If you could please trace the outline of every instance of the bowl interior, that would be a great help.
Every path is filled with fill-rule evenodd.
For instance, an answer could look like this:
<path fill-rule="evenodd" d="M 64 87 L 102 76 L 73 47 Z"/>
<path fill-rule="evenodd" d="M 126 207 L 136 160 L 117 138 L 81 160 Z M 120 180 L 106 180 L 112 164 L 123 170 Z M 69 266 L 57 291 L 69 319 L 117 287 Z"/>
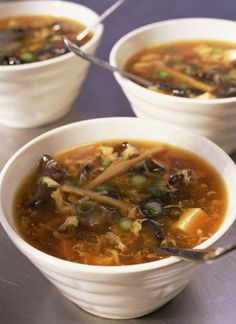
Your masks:
<path fill-rule="evenodd" d="M 67 1 L 52 1 L 44 0 L 42 1 L 35 0 L 31 1 L 7 2 L 0 3 L 0 19 L 12 16 L 33 15 L 48 15 L 52 16 L 65 18 L 73 20 L 83 24 L 85 26 L 89 26 L 96 22 L 98 18 L 97 13 L 85 6 L 75 3 Z M 53 58 L 44 61 L 21 65 L 9 66 L 0 66 L 0 70 L 4 72 L 12 72 L 20 70 L 25 70 L 42 66 L 46 66 L 49 64 L 58 62 L 75 55 L 72 53 L 68 53 L 63 55 Z M 98 41 L 102 34 L 103 30 L 103 25 L 101 24 L 95 28 L 93 32 L 93 36 L 87 43 L 83 45 L 84 50 L 91 47 L 95 43 Z"/>
<path fill-rule="evenodd" d="M 236 22 L 221 19 L 201 18 L 187 18 L 185 19 L 181 19 L 169 20 L 144 26 L 134 30 L 124 36 L 113 46 L 110 57 L 112 63 L 120 67 L 124 67 L 125 64 L 130 57 L 146 47 L 150 47 L 156 44 L 175 41 L 188 40 L 200 40 L 204 39 L 226 41 L 235 43 L 235 32 Z"/>
<path fill-rule="evenodd" d="M 226 216 L 219 230 L 209 239 L 200 245 L 203 247 L 207 247 L 216 241 L 227 231 L 234 221 L 236 216 L 236 205 L 235 201 L 236 189 L 236 166 L 226 153 L 211 142 L 204 138 L 178 128 L 155 122 L 133 118 L 104 118 L 102 119 L 90 120 L 76 123 L 64 126 L 51 131 L 31 141 L 18 151 L 8 162 L 1 173 L 0 180 L 0 198 L 2 211 L 0 217 L 2 223 L 7 232 L 11 236 L 16 230 L 13 218 L 13 204 L 15 192 L 26 176 L 36 165 L 39 158 L 44 154 L 52 154 L 62 149 L 98 141 L 111 139 L 137 139 L 154 141 L 168 143 L 178 147 L 183 148 L 193 153 L 198 152 L 198 155 L 209 162 L 221 175 L 225 181 L 229 197 L 229 204 Z M 174 261 L 170 258 L 157 263 L 165 265 Z"/>

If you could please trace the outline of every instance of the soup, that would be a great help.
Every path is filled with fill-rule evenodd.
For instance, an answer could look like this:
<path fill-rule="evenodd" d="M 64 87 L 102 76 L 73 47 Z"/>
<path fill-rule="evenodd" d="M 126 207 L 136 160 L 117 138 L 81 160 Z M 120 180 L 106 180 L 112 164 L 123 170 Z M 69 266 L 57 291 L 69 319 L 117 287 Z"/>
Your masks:
<path fill-rule="evenodd" d="M 68 52 L 63 43 L 62 35 L 67 36 L 71 41 L 76 42 L 76 37 L 81 31 L 85 29 L 85 26 L 75 21 L 59 17 L 39 15 L 32 15 L 28 16 L 20 16 L 4 18 L 0 20 L 0 65 L 15 65 L 28 63 L 42 61 L 62 55 Z M 90 34 L 79 43 L 84 44 L 93 36 Z"/>
<path fill-rule="evenodd" d="M 236 43 L 231 43 L 218 41 L 204 40 L 198 40 L 192 41 L 182 41 L 162 44 L 147 48 L 136 54 L 128 60 L 125 69 L 155 83 L 157 86 L 151 86 L 150 89 L 156 91 L 166 94 L 189 98 L 208 99 L 230 97 L 236 96 Z"/>
<path fill-rule="evenodd" d="M 18 228 L 24 239 L 35 247 L 51 255 L 67 260 L 80 263 L 111 266 L 136 264 L 158 260 L 167 257 L 154 250 L 158 247 L 171 246 L 191 248 L 207 239 L 215 233 L 223 220 L 227 205 L 227 195 L 225 186 L 219 174 L 204 161 L 196 156 L 174 147 L 158 143 L 137 141 L 106 141 L 67 150 L 58 153 L 53 157 L 46 155 L 42 157 L 37 168 L 20 187 L 15 200 L 15 217 Z"/>

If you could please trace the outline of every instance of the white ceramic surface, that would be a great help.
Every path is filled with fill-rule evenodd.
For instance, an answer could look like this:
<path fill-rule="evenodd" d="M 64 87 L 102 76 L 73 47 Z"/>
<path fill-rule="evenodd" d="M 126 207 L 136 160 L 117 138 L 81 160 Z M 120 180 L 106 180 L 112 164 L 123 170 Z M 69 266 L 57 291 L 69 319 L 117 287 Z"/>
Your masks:
<path fill-rule="evenodd" d="M 46 133 L 28 143 L 11 158 L 2 171 L 0 177 L 0 221 L 12 241 L 64 295 L 80 307 L 89 312 L 102 317 L 121 319 L 134 318 L 144 315 L 160 307 L 179 293 L 185 286 L 191 278 L 196 267 L 193 263 L 179 260 L 173 257 L 159 261 L 137 265 L 108 267 L 77 264 L 52 257 L 34 248 L 23 240 L 17 232 L 13 218 L 13 203 L 15 192 L 26 176 L 37 164 L 38 159 L 45 153 L 52 154 L 67 147 L 89 143 L 96 141 L 111 139 L 139 139 L 166 142 L 199 154 L 202 158 L 207 159 L 214 168 L 220 172 L 225 181 L 229 196 L 229 205 L 225 219 L 219 230 L 208 240 L 199 246 L 208 247 L 222 237 L 235 220 L 236 212 L 236 166 L 226 153 L 211 142 L 204 138 L 181 129 L 143 119 L 131 118 L 107 118 L 84 121 L 64 126 Z"/>
<path fill-rule="evenodd" d="M 0 66 L 0 124 L 10 127 L 23 128 L 35 127 L 49 123 L 60 118 L 68 112 L 73 102 L 79 93 L 80 89 L 88 70 L 88 63 L 71 53 L 44 61 L 14 66 Z M 95 22 L 98 16 L 95 12 L 86 7 L 75 3 L 63 1 L 24 1 L 10 2 L 0 3 L 0 19 L 4 17 L 22 15 L 49 15 L 68 18 L 80 22 L 86 26 Z M 103 26 L 99 25 L 95 30 L 92 39 L 82 47 L 87 52 L 94 53 L 101 37 L 103 30 Z"/>
<path fill-rule="evenodd" d="M 231 153 L 236 149 L 236 98 L 217 99 L 205 100 L 184 98 L 176 97 L 155 92 L 146 89 L 126 79 L 115 73 L 115 77 L 131 104 L 133 111 L 138 117 L 147 118 L 176 125 L 195 132 L 207 137 L 223 148 L 226 152 Z M 181 40 L 196 39 L 206 39 L 236 42 L 235 32 L 236 28 L 236 22 L 218 19 L 202 18 L 188 18 L 186 19 L 179 19 L 160 22 L 141 27 L 129 33 L 123 37 L 113 46 L 110 56 L 110 62 L 114 65 L 123 68 L 128 59 L 133 55 L 144 48 L 152 46 L 155 44 Z"/>

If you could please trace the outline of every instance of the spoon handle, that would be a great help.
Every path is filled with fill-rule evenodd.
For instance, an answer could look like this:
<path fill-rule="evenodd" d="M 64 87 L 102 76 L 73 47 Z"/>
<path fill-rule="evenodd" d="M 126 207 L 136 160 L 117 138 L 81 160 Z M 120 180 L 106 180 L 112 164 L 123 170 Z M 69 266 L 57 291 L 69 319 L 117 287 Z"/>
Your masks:
<path fill-rule="evenodd" d="M 211 258 L 217 259 L 222 256 L 224 256 L 224 255 L 229 253 L 235 250 L 236 250 L 236 244 L 229 246 L 224 248 L 220 247 L 214 249 L 215 251 L 214 250 L 214 255 L 213 257 L 209 257 L 209 259 L 213 259 Z"/>
<path fill-rule="evenodd" d="M 198 249 L 190 249 L 171 247 L 166 247 L 168 246 L 157 248 L 156 247 L 155 252 L 164 254 L 169 255 L 175 256 L 186 259 L 189 259 L 193 261 L 202 261 L 204 262 L 216 260 L 220 257 L 225 255 L 235 250 L 236 250 L 236 244 L 223 248 L 221 247 L 214 248 Z"/>
<path fill-rule="evenodd" d="M 114 11 L 122 4 L 127 0 L 118 0 L 110 7 L 101 14 L 97 20 L 83 31 L 77 36 L 77 41 L 79 42 L 85 37 L 99 24 Z"/>
<path fill-rule="evenodd" d="M 155 249 L 155 252 L 163 254 L 170 255 L 178 257 L 185 259 L 189 259 L 195 261 L 205 261 L 204 257 L 206 254 L 206 250 L 202 250 L 186 249 L 171 247 L 161 247 Z"/>
<path fill-rule="evenodd" d="M 145 79 L 127 71 L 118 68 L 109 64 L 108 62 L 98 58 L 81 50 L 80 47 L 72 43 L 68 38 L 64 37 L 64 42 L 68 49 L 76 54 L 82 58 L 102 68 L 104 68 L 108 70 L 113 72 L 117 72 L 121 75 L 142 85 L 146 87 L 152 86 L 153 84 L 152 82 Z"/>

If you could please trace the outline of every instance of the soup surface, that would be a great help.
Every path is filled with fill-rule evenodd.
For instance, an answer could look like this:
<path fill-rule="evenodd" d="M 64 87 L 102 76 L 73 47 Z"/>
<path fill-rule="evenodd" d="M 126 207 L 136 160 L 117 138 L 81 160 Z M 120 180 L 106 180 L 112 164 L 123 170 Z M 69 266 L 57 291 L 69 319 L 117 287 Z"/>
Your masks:
<path fill-rule="evenodd" d="M 71 41 L 76 42 L 76 37 L 81 31 L 85 29 L 85 26 L 75 21 L 74 21 L 60 17 L 47 16 L 41 15 L 30 15 L 28 16 L 20 16 L 4 18 L 0 20 L 0 65 L 14 65 L 46 60 L 52 58 L 59 56 L 68 52 L 64 45 L 62 38 L 62 35 L 67 36 Z M 93 36 L 90 34 L 81 41 L 80 44 L 84 44 Z"/>
<path fill-rule="evenodd" d="M 20 188 L 15 200 L 15 218 L 19 229 L 25 240 L 37 248 L 51 255 L 74 262 L 97 265 L 127 265 L 148 262 L 161 259 L 166 256 L 156 253 L 155 248 L 162 246 L 192 247 L 204 241 L 216 232 L 222 222 L 227 206 L 227 196 L 226 189 L 220 175 L 204 161 L 193 155 L 174 147 L 152 142 L 130 141 L 107 141 L 66 150 L 57 154 L 53 157 L 46 155 L 42 157 L 36 170 L 28 177 Z"/>
<path fill-rule="evenodd" d="M 167 94 L 190 98 L 198 98 L 206 99 L 228 97 L 232 97 L 236 96 L 236 43 L 231 43 L 218 41 L 202 40 L 191 41 L 189 40 L 162 44 L 147 48 L 138 53 L 129 59 L 126 65 L 125 69 L 156 83 L 158 86 L 151 86 L 149 89 Z"/>

